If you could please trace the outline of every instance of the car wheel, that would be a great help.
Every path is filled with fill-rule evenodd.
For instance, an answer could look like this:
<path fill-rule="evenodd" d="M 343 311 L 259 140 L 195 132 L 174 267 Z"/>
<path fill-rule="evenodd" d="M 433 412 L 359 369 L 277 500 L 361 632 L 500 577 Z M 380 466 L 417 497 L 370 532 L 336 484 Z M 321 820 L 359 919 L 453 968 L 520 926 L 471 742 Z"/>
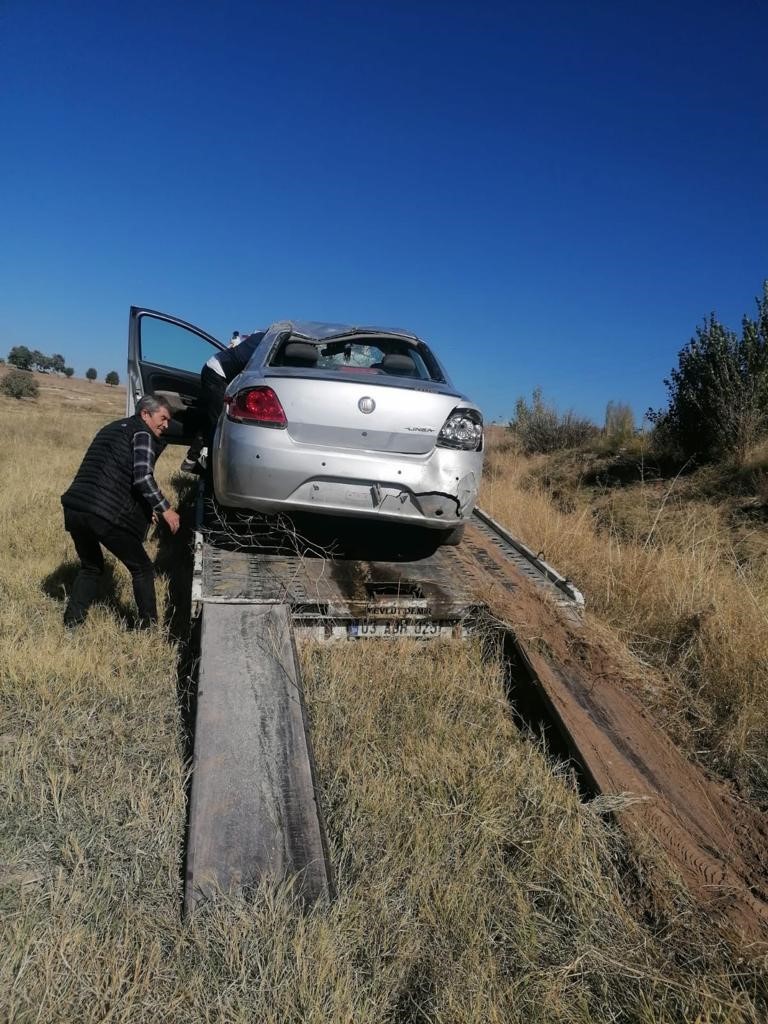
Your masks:
<path fill-rule="evenodd" d="M 464 536 L 466 524 L 462 523 L 447 531 L 441 532 L 439 542 L 440 546 L 458 546 L 461 542 Z"/>

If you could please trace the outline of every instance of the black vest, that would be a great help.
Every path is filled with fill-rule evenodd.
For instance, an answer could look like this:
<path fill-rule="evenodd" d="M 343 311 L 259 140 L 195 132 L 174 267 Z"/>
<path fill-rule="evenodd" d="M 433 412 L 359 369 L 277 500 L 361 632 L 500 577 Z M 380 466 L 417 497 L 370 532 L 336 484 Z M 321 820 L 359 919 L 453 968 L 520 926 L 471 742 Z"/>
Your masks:
<path fill-rule="evenodd" d="M 152 517 L 152 508 L 133 485 L 133 437 L 140 430 L 151 434 L 156 458 L 165 446 L 155 438 L 138 415 L 109 423 L 97 433 L 87 451 L 72 483 L 61 498 L 62 505 L 68 508 L 97 515 L 112 524 L 133 534 L 143 540 Z"/>
<path fill-rule="evenodd" d="M 217 359 L 224 373 L 227 383 L 231 382 L 246 366 L 258 345 L 264 337 L 266 332 L 257 332 L 248 336 L 239 344 L 232 348 L 228 348 L 217 353 Z"/>

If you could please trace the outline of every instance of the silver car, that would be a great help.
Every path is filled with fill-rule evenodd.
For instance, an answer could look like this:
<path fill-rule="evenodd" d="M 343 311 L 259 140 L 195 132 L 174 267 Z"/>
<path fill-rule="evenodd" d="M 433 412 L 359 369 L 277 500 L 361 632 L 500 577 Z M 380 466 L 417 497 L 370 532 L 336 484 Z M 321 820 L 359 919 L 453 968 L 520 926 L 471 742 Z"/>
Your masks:
<path fill-rule="evenodd" d="M 483 461 L 483 428 L 481 411 L 456 390 L 430 348 L 414 334 L 403 330 L 288 321 L 273 324 L 262 337 L 244 371 L 230 383 L 211 452 L 215 496 L 222 507 L 272 512 L 307 512 L 408 523 L 440 531 L 438 541 L 457 544 L 477 497 Z M 154 311 L 132 308 L 129 347 L 129 402 L 147 391 L 162 392 L 170 399 L 181 443 L 189 440 L 199 389 L 192 369 L 159 362 L 156 342 L 160 336 L 180 350 L 177 330 L 188 332 L 219 349 L 225 346 L 194 326 Z"/>

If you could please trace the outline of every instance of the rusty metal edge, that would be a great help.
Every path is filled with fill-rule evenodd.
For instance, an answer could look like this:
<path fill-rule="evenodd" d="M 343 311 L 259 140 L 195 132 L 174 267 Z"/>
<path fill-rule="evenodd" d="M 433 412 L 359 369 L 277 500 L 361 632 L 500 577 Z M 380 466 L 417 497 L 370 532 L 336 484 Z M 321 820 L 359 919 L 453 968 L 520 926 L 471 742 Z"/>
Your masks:
<path fill-rule="evenodd" d="M 475 507 L 473 515 L 513 547 L 544 576 L 579 607 L 585 607 L 585 599 L 583 594 L 571 581 L 564 577 L 548 563 L 539 557 L 523 543 L 517 539 L 499 523 L 479 507 Z"/>

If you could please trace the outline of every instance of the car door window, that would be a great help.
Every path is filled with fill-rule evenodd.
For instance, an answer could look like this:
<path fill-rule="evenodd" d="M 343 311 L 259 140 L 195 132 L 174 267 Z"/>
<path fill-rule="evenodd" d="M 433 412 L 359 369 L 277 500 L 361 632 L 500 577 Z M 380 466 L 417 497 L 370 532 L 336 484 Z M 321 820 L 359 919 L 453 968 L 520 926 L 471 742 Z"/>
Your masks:
<path fill-rule="evenodd" d="M 178 325 L 150 316 L 141 316 L 139 324 L 140 354 L 141 362 L 195 373 L 199 373 L 203 365 L 217 350 L 205 339 Z"/>

